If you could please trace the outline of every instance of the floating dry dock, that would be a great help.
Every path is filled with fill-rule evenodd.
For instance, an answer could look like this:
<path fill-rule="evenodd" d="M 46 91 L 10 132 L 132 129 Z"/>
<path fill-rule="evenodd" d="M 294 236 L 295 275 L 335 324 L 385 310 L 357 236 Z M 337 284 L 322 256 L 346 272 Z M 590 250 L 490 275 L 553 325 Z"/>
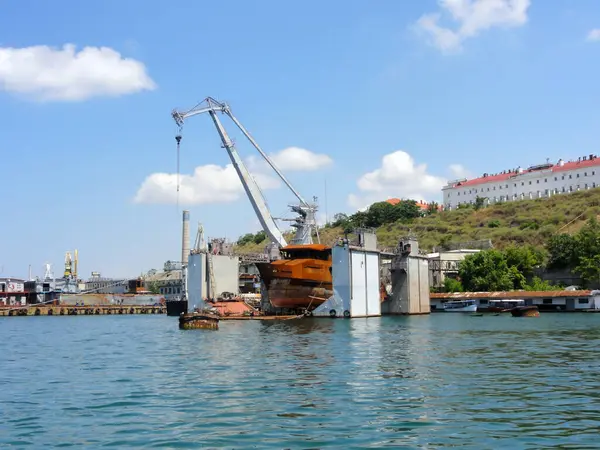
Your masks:
<path fill-rule="evenodd" d="M 36 305 L 29 305 L 27 306 L 17 307 L 13 306 L 0 308 L 0 317 L 17 316 L 55 316 L 78 315 L 114 315 L 137 314 L 165 314 L 167 309 L 163 306 L 111 305 L 95 306 L 80 306 L 60 305 L 56 306 Z"/>

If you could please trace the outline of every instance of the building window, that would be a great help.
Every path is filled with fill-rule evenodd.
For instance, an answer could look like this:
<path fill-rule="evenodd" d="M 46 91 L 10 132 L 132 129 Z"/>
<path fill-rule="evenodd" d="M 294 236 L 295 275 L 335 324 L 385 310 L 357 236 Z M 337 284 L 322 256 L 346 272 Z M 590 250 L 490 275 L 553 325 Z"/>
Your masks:
<path fill-rule="evenodd" d="M 594 181 L 592 184 L 593 189 L 594 188 L 596 188 L 596 184 Z"/>
<path fill-rule="evenodd" d="M 573 187 L 571 186 L 569 186 L 569 192 L 572 192 L 573 191 Z"/>
<path fill-rule="evenodd" d="M 566 179 L 565 178 L 564 174 L 562 177 L 562 180 Z"/>
<path fill-rule="evenodd" d="M 524 186 L 524 182 L 521 182 L 521 186 Z"/>
<path fill-rule="evenodd" d="M 569 174 L 569 179 L 572 179 L 572 174 Z"/>
<path fill-rule="evenodd" d="M 496 187 L 494 185 L 493 190 L 496 190 Z"/>
<path fill-rule="evenodd" d="M 532 183 L 532 181 L 529 181 L 529 185 L 533 184 Z"/>
<path fill-rule="evenodd" d="M 506 184 L 505 188 L 508 189 L 508 184 Z"/>
<path fill-rule="evenodd" d="M 586 182 L 585 187 L 586 191 L 588 189 L 588 185 Z"/>
<path fill-rule="evenodd" d="M 554 181 L 557 181 L 558 178 L 556 177 L 554 177 Z"/>
<path fill-rule="evenodd" d="M 562 188 L 562 192 L 565 193 L 566 191 L 565 187 L 563 186 Z"/>
<path fill-rule="evenodd" d="M 584 176 L 587 176 L 587 172 L 584 172 Z"/>
<path fill-rule="evenodd" d="M 585 298 L 579 298 L 578 301 L 579 304 L 589 304 L 589 299 Z"/>
<path fill-rule="evenodd" d="M 543 304 L 548 305 L 549 305 L 553 304 L 553 300 L 550 298 L 551 299 L 545 298 L 547 299 L 543 299 Z"/>
<path fill-rule="evenodd" d="M 592 171 L 592 176 L 596 175 L 595 174 L 595 171 Z"/>
<path fill-rule="evenodd" d="M 547 178 L 545 178 L 544 180 L 545 184 L 547 182 Z"/>
<path fill-rule="evenodd" d="M 580 176 L 580 174 L 576 174 L 576 178 L 579 178 Z"/>
<path fill-rule="evenodd" d="M 490 190 L 488 186 L 487 190 L 489 193 Z"/>
<path fill-rule="evenodd" d="M 535 182 L 538 184 L 539 184 L 540 180 L 539 179 Z"/>

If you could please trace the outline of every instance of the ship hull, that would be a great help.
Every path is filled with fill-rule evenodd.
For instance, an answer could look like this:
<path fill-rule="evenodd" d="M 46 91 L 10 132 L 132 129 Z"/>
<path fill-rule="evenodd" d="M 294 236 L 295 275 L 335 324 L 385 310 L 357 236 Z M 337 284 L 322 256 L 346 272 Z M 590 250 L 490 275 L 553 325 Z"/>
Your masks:
<path fill-rule="evenodd" d="M 320 305 L 333 295 L 332 285 L 328 283 L 324 283 L 317 285 L 313 285 L 309 280 L 295 279 L 272 279 L 267 289 L 269 300 L 272 306 L 279 308 L 312 310 Z"/>
<path fill-rule="evenodd" d="M 283 277 L 277 276 L 272 264 L 268 263 L 257 263 L 256 265 L 260 273 L 261 279 L 265 285 L 269 302 L 274 308 L 298 309 L 311 310 L 317 307 L 334 294 L 331 280 L 314 280 L 303 278 Z"/>

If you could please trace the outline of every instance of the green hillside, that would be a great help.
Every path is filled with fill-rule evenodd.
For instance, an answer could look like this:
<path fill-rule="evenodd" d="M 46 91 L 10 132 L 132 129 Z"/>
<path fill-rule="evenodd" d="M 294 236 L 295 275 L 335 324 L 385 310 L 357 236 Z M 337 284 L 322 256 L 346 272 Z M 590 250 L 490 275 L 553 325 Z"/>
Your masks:
<path fill-rule="evenodd" d="M 492 238 L 494 247 L 502 249 L 511 244 L 530 244 L 537 247 L 543 246 L 549 237 L 557 233 L 572 233 L 577 231 L 588 218 L 600 216 L 600 188 L 575 193 L 558 195 L 548 198 L 508 202 L 477 209 L 473 206 L 452 211 L 433 212 L 423 217 L 410 218 L 411 212 L 404 214 L 400 220 L 394 220 L 387 210 L 374 218 L 369 216 L 369 211 L 350 216 L 344 225 L 366 225 L 383 222 L 377 229 L 378 240 L 381 248 L 394 248 L 400 237 L 410 232 L 418 237 L 421 248 L 429 250 L 436 246 L 451 242 L 460 242 Z M 343 233 L 344 227 L 329 225 L 320 229 L 321 243 L 332 244 Z M 263 250 L 267 242 L 252 242 L 237 246 L 237 250 L 242 253 L 259 252 Z M 385 202 L 373 205 L 370 209 L 374 211 Z M 393 207 L 384 204 L 384 209 Z"/>

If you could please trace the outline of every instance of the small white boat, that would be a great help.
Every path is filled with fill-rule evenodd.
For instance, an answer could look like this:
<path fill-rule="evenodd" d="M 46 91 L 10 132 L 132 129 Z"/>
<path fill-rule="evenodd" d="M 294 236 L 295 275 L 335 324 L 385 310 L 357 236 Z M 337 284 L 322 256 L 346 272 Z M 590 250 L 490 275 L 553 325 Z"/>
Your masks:
<path fill-rule="evenodd" d="M 477 312 L 477 305 L 475 300 L 461 300 L 459 301 L 449 301 L 442 305 L 445 312 Z"/>

